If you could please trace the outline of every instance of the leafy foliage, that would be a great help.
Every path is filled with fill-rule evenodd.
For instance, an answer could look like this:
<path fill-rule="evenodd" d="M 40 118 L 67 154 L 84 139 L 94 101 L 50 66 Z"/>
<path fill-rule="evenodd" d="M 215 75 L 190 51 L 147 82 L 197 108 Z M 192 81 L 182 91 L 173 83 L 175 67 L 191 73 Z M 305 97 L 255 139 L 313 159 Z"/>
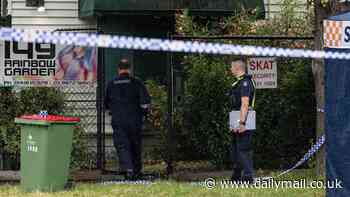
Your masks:
<path fill-rule="evenodd" d="M 315 131 L 315 115 L 316 117 L 313 79 L 310 60 L 278 58 L 278 89 L 257 90 L 257 131 L 254 136 L 255 156 L 255 166 L 259 168 L 271 168 L 288 167 L 298 160 L 308 148 L 310 140 L 314 137 Z M 222 167 L 229 162 L 228 152 L 231 141 L 228 129 L 228 109 L 227 105 L 228 99 L 225 94 L 233 80 L 226 72 L 228 66 L 225 62 L 233 57 L 202 55 L 189 55 L 183 60 L 187 66 L 185 70 L 187 75 L 186 86 L 185 123 L 184 128 L 190 137 L 187 139 L 194 145 L 183 152 L 190 158 L 209 159 L 215 166 Z M 186 15 L 186 12 L 177 15 L 177 31 L 184 35 L 218 35 L 213 32 L 220 32 L 227 35 L 285 35 L 293 36 L 297 35 L 308 36 L 312 34 L 312 23 L 311 18 L 295 15 L 296 2 L 285 0 L 283 4 L 281 15 L 271 20 L 258 20 L 255 15 L 244 11 L 233 16 L 219 19 L 203 24 L 197 22 L 197 18 Z M 299 48 L 309 47 L 313 44 L 308 41 L 276 40 L 224 40 L 231 44 L 241 44 Z M 216 22 L 217 26 L 209 25 Z"/>
<path fill-rule="evenodd" d="M 88 141 L 89 139 L 84 129 L 79 125 L 80 126 L 75 127 L 75 129 L 73 135 L 73 142 L 72 146 L 71 159 L 70 168 L 73 169 L 91 169 L 95 167 L 96 165 L 96 159 L 95 155 L 88 151 Z"/>
<path fill-rule="evenodd" d="M 20 135 L 18 129 L 14 123 L 14 118 L 19 115 L 21 111 L 19 107 L 19 100 L 16 94 L 12 90 L 12 88 L 0 88 L 0 112 L 1 110 L 0 117 L 0 150 L 2 154 L 7 153 L 7 156 L 15 160 L 19 153 L 19 145 Z"/>
<path fill-rule="evenodd" d="M 306 152 L 309 147 L 309 140 L 313 138 L 315 134 L 315 103 L 313 81 L 311 66 L 311 61 L 305 60 L 301 60 L 279 59 L 279 81 L 278 79 L 279 88 L 275 90 L 261 90 L 257 91 L 257 118 L 257 123 L 258 127 L 254 142 L 255 146 L 256 166 L 271 167 L 278 167 L 287 168 L 299 159 Z"/>
<path fill-rule="evenodd" d="M 159 131 L 160 135 L 160 144 L 157 145 L 153 151 L 152 156 L 153 159 L 161 159 L 168 162 L 171 157 L 177 160 L 183 160 L 185 154 L 177 154 L 180 153 L 184 153 L 183 151 L 187 150 L 192 145 L 188 139 L 188 136 L 183 133 L 183 111 L 178 109 L 173 112 L 173 127 L 175 135 L 175 139 L 171 139 L 169 142 L 168 123 L 168 99 L 166 86 L 158 84 L 158 83 L 152 80 L 146 81 L 146 85 L 152 99 L 152 106 L 150 115 L 148 117 L 147 126 L 151 129 Z M 175 144 L 175 150 L 170 149 L 170 143 Z"/>
<path fill-rule="evenodd" d="M 147 88 L 152 99 L 152 104 L 151 111 L 148 117 L 148 123 L 150 124 L 146 125 L 151 127 L 151 129 L 156 130 L 160 132 L 160 143 L 161 143 L 154 151 L 153 157 L 156 159 L 162 159 L 167 160 L 167 159 L 169 155 L 167 149 L 167 113 L 167 96 L 166 87 L 161 85 L 160 85 L 154 81 L 150 80 L 149 79 L 146 83 Z"/>
<path fill-rule="evenodd" d="M 19 95 L 20 102 L 22 109 L 22 111 L 21 109 L 22 114 L 35 114 L 42 110 L 46 110 L 50 114 L 59 114 L 63 113 L 64 103 L 64 96 L 62 92 L 61 92 L 57 89 L 42 87 L 38 88 L 30 88 L 22 90 Z"/>
<path fill-rule="evenodd" d="M 186 130 L 188 130 L 188 135 L 191 142 L 193 151 L 197 152 L 197 158 L 209 158 L 215 166 L 223 166 L 228 155 L 230 140 L 230 135 L 228 127 L 228 115 L 229 110 L 228 101 L 226 94 L 227 93 L 231 83 L 230 77 L 226 76 L 228 68 L 222 61 L 203 56 L 194 56 L 187 59 L 187 61 L 191 62 L 186 83 L 186 102 L 185 106 L 186 114 Z"/>

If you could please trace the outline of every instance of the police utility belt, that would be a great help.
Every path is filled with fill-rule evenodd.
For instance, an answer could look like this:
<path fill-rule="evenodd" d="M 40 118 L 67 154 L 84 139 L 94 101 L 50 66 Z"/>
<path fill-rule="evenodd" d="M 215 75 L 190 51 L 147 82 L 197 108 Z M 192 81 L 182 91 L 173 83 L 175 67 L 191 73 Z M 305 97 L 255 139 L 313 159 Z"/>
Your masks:
<path fill-rule="evenodd" d="M 249 109 L 247 113 L 246 123 L 245 124 L 245 128 L 248 130 L 256 130 L 256 111 L 254 110 L 255 104 L 256 91 L 254 79 L 252 81 L 254 88 L 254 94 L 252 103 L 252 107 L 249 107 Z M 229 113 L 229 126 L 230 130 L 237 128 L 239 128 L 240 124 L 240 114 L 241 114 L 240 110 L 234 110 Z M 236 86 L 243 78 L 239 78 L 232 86 Z"/>

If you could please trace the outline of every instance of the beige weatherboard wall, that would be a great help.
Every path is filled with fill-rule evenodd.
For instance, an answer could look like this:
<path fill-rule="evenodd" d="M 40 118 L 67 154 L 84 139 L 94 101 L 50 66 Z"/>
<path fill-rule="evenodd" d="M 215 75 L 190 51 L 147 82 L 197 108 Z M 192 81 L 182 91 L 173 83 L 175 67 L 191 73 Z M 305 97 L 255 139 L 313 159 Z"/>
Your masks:
<path fill-rule="evenodd" d="M 13 27 L 26 28 L 31 28 L 49 30 L 54 30 L 60 28 L 92 28 L 96 27 L 96 22 L 92 20 L 83 20 L 79 19 L 78 14 L 78 0 L 45 0 L 45 12 L 38 12 L 37 8 L 31 7 L 26 7 L 25 0 L 8 0 L 8 14 L 12 16 L 12 23 Z"/>

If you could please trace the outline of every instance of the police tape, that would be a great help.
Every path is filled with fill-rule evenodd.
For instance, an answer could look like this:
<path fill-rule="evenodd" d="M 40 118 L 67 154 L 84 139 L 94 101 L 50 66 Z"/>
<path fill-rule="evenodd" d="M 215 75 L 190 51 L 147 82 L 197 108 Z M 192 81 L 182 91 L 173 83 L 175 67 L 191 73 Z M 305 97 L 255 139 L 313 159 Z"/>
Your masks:
<path fill-rule="evenodd" d="M 325 135 L 322 135 L 316 142 L 308 151 L 295 165 L 279 174 L 274 178 L 276 178 L 282 176 L 292 171 L 303 164 L 311 158 L 314 154 L 318 152 L 325 142 Z M 262 179 L 270 179 L 274 177 L 272 177 L 262 177 Z"/>
<path fill-rule="evenodd" d="M 38 115 L 42 118 L 47 118 L 48 114 L 49 113 L 45 110 L 43 110 L 39 112 Z"/>
<path fill-rule="evenodd" d="M 325 110 L 322 108 L 317 108 L 317 112 L 325 113 Z"/>
<path fill-rule="evenodd" d="M 323 59 L 350 59 L 350 53 L 338 52 L 330 52 L 306 49 L 273 48 L 269 47 L 242 45 L 237 45 L 217 43 L 211 43 L 194 41 L 185 41 L 164 39 L 123 36 L 102 34 L 90 33 L 64 32 L 54 32 L 43 30 L 8 28 L 2 27 L 4 28 L 0 28 L 0 40 L 11 41 L 42 43 L 48 43 L 66 45 L 74 45 L 92 47 L 102 47 L 139 50 L 162 51 L 175 52 L 198 53 L 212 54 L 231 55 L 265 56 L 278 57 L 308 58 Z"/>

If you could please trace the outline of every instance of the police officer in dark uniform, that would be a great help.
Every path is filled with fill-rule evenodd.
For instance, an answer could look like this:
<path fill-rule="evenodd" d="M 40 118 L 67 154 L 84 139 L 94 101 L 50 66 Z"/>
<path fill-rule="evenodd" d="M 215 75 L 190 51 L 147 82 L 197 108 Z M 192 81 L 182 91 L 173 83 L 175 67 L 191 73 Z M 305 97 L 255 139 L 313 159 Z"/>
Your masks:
<path fill-rule="evenodd" d="M 142 152 L 142 127 L 144 119 L 150 109 L 151 100 L 148 92 L 144 84 L 139 80 L 130 76 L 130 64 L 126 59 L 122 59 L 118 66 L 118 76 L 108 83 L 105 101 L 105 105 L 106 109 L 110 109 L 112 114 L 113 142 L 118 154 L 121 171 L 124 173 L 127 180 L 135 180 L 141 178 L 142 162 L 141 154 Z"/>
<path fill-rule="evenodd" d="M 233 84 L 230 92 L 230 96 L 232 105 L 232 110 L 240 111 L 239 127 L 232 130 L 233 136 L 232 150 L 231 154 L 233 162 L 233 172 L 231 177 L 232 181 L 240 182 L 242 181 L 252 183 L 254 174 L 253 166 L 252 135 L 255 130 L 247 130 L 245 127 L 246 122 L 249 108 L 254 107 L 255 97 L 255 86 L 254 82 L 250 76 L 246 74 L 246 65 L 244 61 L 238 60 L 240 61 L 233 61 L 231 64 L 231 72 L 237 79 Z"/>

